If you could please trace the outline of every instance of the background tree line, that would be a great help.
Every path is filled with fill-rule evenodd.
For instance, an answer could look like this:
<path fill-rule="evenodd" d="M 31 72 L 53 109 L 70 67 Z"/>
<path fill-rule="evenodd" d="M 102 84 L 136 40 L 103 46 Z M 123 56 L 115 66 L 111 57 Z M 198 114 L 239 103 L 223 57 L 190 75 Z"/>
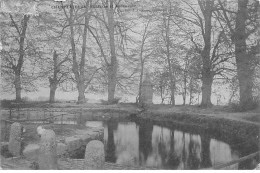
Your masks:
<path fill-rule="evenodd" d="M 239 105 L 242 110 L 252 109 L 256 103 L 259 93 L 259 41 L 257 37 L 259 33 L 259 1 L 253 0 L 159 0 L 135 1 L 121 0 L 88 0 L 65 2 L 39 2 L 38 8 L 40 12 L 40 16 L 29 16 L 25 15 L 1 13 L 1 42 L 3 46 L 1 53 L 1 66 L 2 88 L 3 92 L 15 92 L 17 102 L 22 100 L 22 91 L 27 92 L 37 91 L 42 86 L 50 88 L 50 102 L 55 102 L 55 93 L 58 88 L 64 91 L 78 91 L 78 103 L 86 102 L 85 92 L 106 92 L 108 104 L 116 102 L 116 93 L 121 92 L 136 95 L 138 103 L 141 92 L 141 85 L 146 73 L 149 73 L 153 81 L 156 94 L 161 97 L 161 103 L 168 103 L 175 105 L 176 96 L 181 95 L 183 99 L 183 104 L 194 104 L 195 97 L 201 93 L 202 97 L 201 106 L 209 108 L 212 104 L 211 100 L 213 86 L 224 85 L 228 86 L 230 95 L 229 102 L 232 102 L 237 94 L 239 98 Z M 61 6 L 70 5 L 71 7 L 55 9 L 50 6 Z M 90 8 L 96 5 L 102 5 L 108 8 Z"/>

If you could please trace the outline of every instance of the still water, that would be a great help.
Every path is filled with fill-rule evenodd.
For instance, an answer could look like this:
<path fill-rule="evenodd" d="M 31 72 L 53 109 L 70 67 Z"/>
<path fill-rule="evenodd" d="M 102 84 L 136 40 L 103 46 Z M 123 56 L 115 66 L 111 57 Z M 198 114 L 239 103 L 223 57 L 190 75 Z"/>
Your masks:
<path fill-rule="evenodd" d="M 208 168 L 212 166 L 226 163 L 239 158 L 239 151 L 234 150 L 226 143 L 203 135 L 183 132 L 179 130 L 171 129 L 149 123 L 137 124 L 133 122 L 117 122 L 87 121 L 85 126 L 100 126 L 104 127 L 104 140 L 106 156 L 106 161 L 130 166 L 138 166 L 155 167 L 161 169 L 197 169 Z M 238 164 L 236 164 L 224 169 L 238 169 Z"/>

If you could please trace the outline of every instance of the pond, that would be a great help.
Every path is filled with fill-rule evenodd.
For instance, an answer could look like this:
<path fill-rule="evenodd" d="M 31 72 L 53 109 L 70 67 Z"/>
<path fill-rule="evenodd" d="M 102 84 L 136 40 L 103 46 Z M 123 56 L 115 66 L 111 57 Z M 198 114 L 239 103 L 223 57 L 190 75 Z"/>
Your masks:
<path fill-rule="evenodd" d="M 217 133 L 215 134 L 211 132 L 194 128 L 181 128 L 177 124 L 146 121 L 129 121 L 114 119 L 113 120 L 103 121 L 88 121 L 84 120 L 78 121 L 66 120 L 62 122 L 62 124 L 75 124 L 79 123 L 86 126 L 95 126 L 104 127 L 104 140 L 106 159 L 105 157 L 106 162 L 110 162 L 130 166 L 134 166 L 151 167 L 159 169 L 198 169 L 209 168 L 213 166 L 224 164 L 250 154 L 259 150 L 259 146 L 255 146 L 250 141 L 242 140 L 237 140 L 235 137 Z M 259 163 L 259 156 L 256 160 L 252 159 L 231 166 L 224 169 L 253 169 L 256 161 Z M 73 154 L 72 158 L 79 159 L 84 158 L 84 153 L 85 147 L 81 147 L 81 149 Z M 62 121 L 54 121 L 54 124 L 61 124 Z M 0 137 L 4 137 L 3 133 Z"/>
<path fill-rule="evenodd" d="M 184 132 L 173 128 L 169 128 L 149 123 L 122 122 L 112 121 L 87 121 L 86 126 L 104 126 L 104 140 L 106 156 L 106 162 L 111 162 L 131 166 L 141 166 L 152 167 L 160 169 L 200 169 L 212 167 L 214 165 L 224 164 L 241 157 L 241 151 L 238 149 L 234 149 L 228 144 L 222 141 L 212 138 L 207 135 L 193 133 L 192 130 L 189 132 Z M 235 164 L 224 169 L 250 169 L 250 163 L 254 161 L 252 160 L 246 163 Z"/>

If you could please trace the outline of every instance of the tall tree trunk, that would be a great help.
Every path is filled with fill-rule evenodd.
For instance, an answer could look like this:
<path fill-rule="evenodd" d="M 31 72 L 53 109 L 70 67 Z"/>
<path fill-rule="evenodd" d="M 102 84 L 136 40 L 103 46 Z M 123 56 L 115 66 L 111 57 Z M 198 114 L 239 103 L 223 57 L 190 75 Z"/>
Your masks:
<path fill-rule="evenodd" d="M 203 134 L 201 137 L 201 164 L 202 168 L 208 168 L 212 166 L 210 155 L 210 138 L 207 134 Z"/>
<path fill-rule="evenodd" d="M 58 82 L 56 78 L 53 78 L 49 77 L 50 89 L 49 102 L 51 103 L 55 102 L 55 96 L 56 90 L 58 86 Z"/>
<path fill-rule="evenodd" d="M 161 103 L 162 105 L 164 103 L 164 99 L 165 99 L 163 95 L 163 86 L 161 86 L 160 89 Z"/>
<path fill-rule="evenodd" d="M 250 58 L 248 54 L 247 55 L 246 44 L 246 38 L 247 40 L 246 32 L 247 10 L 247 8 L 248 0 L 238 0 L 238 10 L 236 20 L 236 24 L 234 36 L 235 48 L 235 52 L 237 68 L 237 72 L 239 84 L 240 102 L 241 108 L 244 110 L 250 109 L 253 104 L 253 97 L 252 93 L 253 83 L 253 73 L 252 62 L 250 62 Z"/>
<path fill-rule="evenodd" d="M 209 75 L 207 72 L 206 74 L 202 79 L 202 97 L 201 106 L 205 107 L 209 107 L 212 106 L 211 99 L 211 95 L 212 85 L 213 79 L 212 74 L 211 76 L 209 72 Z"/>
<path fill-rule="evenodd" d="M 174 73 L 172 67 L 171 59 L 170 46 L 170 27 L 169 29 L 170 23 L 170 17 L 169 15 L 166 22 L 166 20 L 164 17 L 164 21 L 166 29 L 166 47 L 167 55 L 167 59 L 169 70 L 170 83 L 171 97 L 171 102 L 170 102 L 174 107 L 175 103 L 175 78 Z"/>
<path fill-rule="evenodd" d="M 187 86 L 187 79 L 186 70 L 185 68 L 184 75 L 184 86 L 183 99 L 183 105 L 186 105 L 186 101 L 187 89 L 186 84 Z"/>
<path fill-rule="evenodd" d="M 77 83 L 78 95 L 78 103 L 85 103 L 86 102 L 85 95 L 85 90 L 84 79 L 83 81 L 81 80 Z"/>
<path fill-rule="evenodd" d="M 20 73 L 16 73 L 15 76 L 15 81 L 14 82 L 16 94 L 16 101 L 20 102 L 21 100 L 21 89 L 22 91 L 21 82 L 21 78 Z"/>
<path fill-rule="evenodd" d="M 73 24 L 74 26 L 73 14 L 73 10 L 74 9 L 70 8 L 70 17 L 67 19 L 69 19 L 70 31 L 70 39 L 72 50 L 72 56 L 73 60 L 72 71 L 74 74 L 76 81 L 78 91 L 79 95 L 78 96 L 78 100 L 79 102 L 79 98 L 82 98 L 82 96 L 80 97 L 80 93 L 79 88 L 80 88 L 78 84 L 79 84 L 80 76 L 79 70 L 79 66 L 77 62 L 77 57 L 75 41 L 74 36 L 75 36 L 74 32 L 74 28 Z M 73 1 L 71 1 L 71 5 L 73 6 Z"/>
<path fill-rule="evenodd" d="M 57 87 L 58 86 L 54 84 L 50 84 L 50 92 L 49 101 L 50 103 L 54 103 L 55 101 L 55 95 Z"/>
<path fill-rule="evenodd" d="M 49 77 L 50 88 L 50 92 L 49 101 L 51 103 L 55 102 L 55 94 L 58 84 L 57 74 L 58 72 L 58 55 L 56 51 L 54 49 L 53 56 L 53 61 L 54 67 L 53 74 L 53 78 L 51 77 Z"/>
<path fill-rule="evenodd" d="M 140 103 L 140 99 L 141 95 L 142 85 L 144 70 L 145 58 L 143 58 L 144 47 L 147 36 L 147 31 L 150 21 L 150 20 L 146 23 L 145 27 L 144 32 L 142 36 L 142 42 L 140 50 L 140 57 L 141 69 L 140 76 L 139 87 L 138 98 L 137 102 L 138 100 L 138 103 Z"/>
<path fill-rule="evenodd" d="M 110 0 L 109 3 L 108 8 L 106 8 L 108 20 L 108 24 L 109 38 L 110 47 L 111 61 L 109 66 L 108 67 L 108 102 L 111 103 L 114 101 L 115 90 L 116 88 L 117 70 L 117 61 L 115 48 L 114 31 L 114 12 L 113 8 L 114 4 L 113 5 L 113 0 Z"/>
<path fill-rule="evenodd" d="M 30 17 L 26 15 L 25 14 L 22 23 L 21 21 L 22 25 L 22 29 L 21 31 L 17 31 L 19 35 L 20 39 L 19 40 L 19 58 L 16 66 L 14 66 L 15 78 L 14 82 L 16 94 L 16 101 L 21 101 L 21 93 L 22 89 L 21 82 L 21 72 L 24 60 L 25 49 L 24 48 L 24 44 L 26 36 L 26 32 L 28 24 L 29 19 Z M 15 23 L 11 14 L 10 13 L 10 17 L 14 26 L 18 29 L 19 28 L 17 24 Z"/>
<path fill-rule="evenodd" d="M 228 18 L 227 13 L 223 5 L 220 0 L 219 0 L 219 4 L 221 5 L 225 19 L 231 33 L 231 39 L 235 45 L 235 53 L 238 79 L 239 83 L 240 105 L 241 110 L 248 110 L 252 108 L 253 104 L 253 81 L 254 67 L 255 63 L 252 62 L 253 57 L 247 52 L 247 46 L 246 41 L 250 34 L 256 28 L 251 28 L 253 24 L 257 18 L 257 14 L 259 2 L 255 1 L 254 6 L 250 5 L 250 9 L 248 9 L 249 5 L 249 0 L 238 0 L 238 9 L 236 13 L 235 28 L 233 29 L 230 21 Z M 255 12 L 255 16 L 248 13 Z M 251 27 L 245 27 L 250 23 Z M 256 9 L 251 9 L 253 6 Z"/>
<path fill-rule="evenodd" d="M 186 90 L 183 94 L 183 105 L 186 105 Z"/>
<path fill-rule="evenodd" d="M 114 99 L 116 84 L 116 71 L 115 67 L 111 65 L 110 67 L 109 65 L 108 74 L 108 101 L 109 103 L 113 103 Z"/>
<path fill-rule="evenodd" d="M 88 8 L 86 9 L 84 18 L 84 29 L 82 39 L 83 45 L 82 43 L 81 57 L 80 62 L 78 65 L 77 59 L 76 48 L 74 36 L 75 36 L 74 29 L 73 8 L 70 8 L 70 17 L 68 18 L 70 27 L 70 40 L 72 49 L 73 65 L 72 70 L 74 74 L 76 81 L 78 92 L 78 103 L 83 103 L 86 101 L 85 96 L 84 94 L 86 89 L 85 82 L 85 63 L 86 47 L 87 29 L 88 29 L 89 21 L 91 16 L 89 13 Z M 87 5 L 85 6 L 89 6 L 90 3 L 91 5 L 91 0 L 89 1 L 87 1 Z M 73 6 L 73 1 L 71 1 L 71 5 Z"/>
<path fill-rule="evenodd" d="M 141 60 L 141 70 L 140 77 L 139 86 L 138 99 L 138 103 L 140 103 L 140 101 L 142 86 L 143 77 L 144 69 L 144 60 L 142 60 L 142 51 L 141 54 L 141 58 L 140 56 Z"/>
<path fill-rule="evenodd" d="M 200 104 L 200 99 L 199 101 L 200 97 L 200 93 L 198 91 L 197 101 L 198 99 L 198 104 Z"/>
<path fill-rule="evenodd" d="M 170 101 L 171 105 L 173 105 L 174 107 L 175 103 L 175 83 L 173 77 L 173 75 L 170 75 L 170 83 L 171 97 L 171 103 Z"/>
<path fill-rule="evenodd" d="M 190 87 L 189 85 L 190 89 L 189 91 L 190 95 L 190 98 L 189 105 L 192 105 L 193 95 L 193 87 L 192 80 L 193 82 L 193 77 L 191 77 L 190 82 Z"/>
<path fill-rule="evenodd" d="M 201 10 L 204 17 L 205 24 L 204 25 L 205 28 L 203 32 L 202 31 L 204 42 L 204 47 L 202 51 L 201 50 L 202 62 L 203 62 L 202 67 L 202 99 L 201 106 L 206 107 L 208 107 L 212 105 L 211 100 L 211 88 L 213 80 L 213 74 L 211 71 L 211 59 L 210 55 L 211 45 L 211 32 L 212 26 L 211 21 L 214 2 L 215 1 L 209 0 L 203 1 L 203 2 L 200 0 L 198 0 L 199 5 Z"/>

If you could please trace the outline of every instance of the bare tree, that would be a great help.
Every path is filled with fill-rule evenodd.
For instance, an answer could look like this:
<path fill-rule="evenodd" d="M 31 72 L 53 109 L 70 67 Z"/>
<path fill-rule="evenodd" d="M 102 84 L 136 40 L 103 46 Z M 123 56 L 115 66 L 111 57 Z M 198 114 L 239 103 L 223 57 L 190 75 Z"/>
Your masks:
<path fill-rule="evenodd" d="M 28 25 L 30 17 L 31 16 L 25 15 L 21 18 L 23 19 L 19 18 L 17 21 L 12 14 L 9 14 L 10 20 L 11 21 L 9 25 L 8 24 L 5 26 L 10 27 L 15 29 L 15 32 L 10 35 L 9 34 L 9 41 L 11 40 L 10 39 L 13 39 L 14 43 L 8 42 L 8 40 L 6 44 L 12 45 L 11 49 L 6 51 L 4 49 L 3 54 L 4 62 L 2 66 L 2 72 L 6 71 L 9 75 L 14 74 L 14 76 L 12 79 L 13 84 L 14 84 L 16 96 L 16 101 L 21 101 L 21 93 L 23 88 L 22 85 L 23 82 L 21 78 L 22 78 L 22 71 L 25 60 L 26 53 L 26 49 L 28 50 L 29 45 L 28 45 L 26 40 L 27 38 L 26 32 L 28 28 Z M 18 48 L 16 50 L 16 44 Z"/>
<path fill-rule="evenodd" d="M 111 61 L 108 67 L 108 102 L 113 102 L 114 100 L 116 85 L 117 78 L 116 80 L 117 74 L 117 60 L 115 46 L 114 30 L 115 26 L 114 19 L 114 10 L 113 5 L 114 7 L 114 2 L 113 0 L 109 0 L 109 3 L 107 0 L 106 5 L 110 8 L 106 8 L 106 12 L 108 24 L 109 41 L 110 51 Z"/>
<path fill-rule="evenodd" d="M 160 57 L 165 60 L 165 65 L 167 65 L 167 69 L 169 77 L 169 81 L 171 94 L 170 98 L 171 98 L 170 104 L 175 105 L 176 80 L 176 70 L 174 69 L 177 56 L 174 54 L 178 54 L 179 47 L 176 47 L 178 41 L 179 43 L 180 41 L 177 37 L 175 32 L 177 31 L 175 26 L 181 22 L 178 18 L 174 17 L 179 13 L 178 8 L 178 4 L 169 0 L 165 2 L 163 1 L 159 1 L 158 4 L 159 8 L 163 9 L 164 10 L 156 15 L 157 23 L 154 25 L 158 28 L 156 28 L 156 32 L 154 34 L 153 44 L 155 48 L 153 55 L 156 59 L 156 57 Z"/>
<path fill-rule="evenodd" d="M 148 55 L 145 55 L 147 51 L 147 48 L 146 50 L 145 45 L 149 36 L 152 33 L 150 32 L 149 31 L 149 24 L 150 24 L 152 19 L 150 15 L 147 20 L 144 26 L 144 30 L 142 34 L 141 44 L 140 51 L 140 57 L 139 55 L 140 63 L 140 72 L 139 85 L 138 98 L 138 102 L 140 102 L 141 91 L 143 79 L 145 63 L 147 58 L 148 58 Z"/>
<path fill-rule="evenodd" d="M 78 92 L 78 103 L 83 103 L 86 101 L 85 96 L 85 91 L 89 85 L 93 78 L 95 74 L 99 69 L 98 67 L 95 71 L 89 76 L 91 77 L 87 77 L 85 66 L 86 56 L 87 35 L 87 31 L 89 27 L 89 23 L 91 16 L 91 12 L 90 5 L 92 1 L 88 0 L 86 3 L 86 8 L 83 14 L 78 16 L 75 10 L 76 9 L 70 8 L 69 13 L 68 15 L 66 11 L 64 8 L 64 13 L 69 24 L 70 36 L 70 40 L 72 55 L 72 71 L 74 75 L 74 82 L 76 83 Z M 80 56 L 78 53 L 77 54 L 78 50 L 76 47 L 76 43 L 75 38 L 77 34 L 76 30 L 76 26 L 81 26 L 79 25 L 83 25 L 82 43 Z M 83 17 L 84 21 L 83 24 L 77 22 L 82 15 Z M 74 3 L 72 0 L 70 4 L 72 7 Z M 79 55 L 80 57 L 79 63 L 77 59 L 78 59 Z"/>
<path fill-rule="evenodd" d="M 69 60 L 69 56 L 70 50 L 67 56 L 64 59 L 60 60 L 59 59 L 59 54 L 58 54 L 55 49 L 53 52 L 53 75 L 49 77 L 50 91 L 49 102 L 52 103 L 55 101 L 55 97 L 56 89 L 57 89 L 59 84 L 60 84 L 66 79 L 69 72 L 67 71 L 62 70 L 62 66 L 63 66 L 65 62 Z"/>
<path fill-rule="evenodd" d="M 155 91 L 155 93 L 159 94 L 161 99 L 161 104 L 164 104 L 166 100 L 169 96 L 171 92 L 169 85 L 170 87 L 169 73 L 166 71 L 161 72 L 159 71 L 155 71 L 153 74 L 153 79 Z"/>
<path fill-rule="evenodd" d="M 123 80 L 126 81 L 132 79 L 135 73 L 135 71 L 128 76 L 120 75 L 119 73 L 120 67 L 122 64 L 119 58 L 123 57 L 127 61 L 132 64 L 129 60 L 135 55 L 128 55 L 126 50 L 125 45 L 126 40 L 130 39 L 126 33 L 129 28 L 126 24 L 125 19 L 120 17 L 120 9 L 119 5 L 121 1 L 108 0 L 106 1 L 101 1 L 105 8 L 101 8 L 95 9 L 95 12 L 92 17 L 96 19 L 96 23 L 89 27 L 89 30 L 95 41 L 99 49 L 100 56 L 97 57 L 102 57 L 102 64 L 104 75 L 104 82 L 103 83 L 107 85 L 108 97 L 108 101 L 111 105 L 115 100 L 116 85 L 119 88 L 124 88 L 126 91 L 128 87 L 124 86 L 121 81 Z M 122 53 L 122 55 L 119 54 Z"/>
<path fill-rule="evenodd" d="M 253 77 L 255 69 L 256 61 L 256 49 L 259 44 L 259 40 L 257 45 L 250 46 L 250 43 L 246 43 L 249 38 L 250 40 L 250 36 L 255 34 L 257 30 L 258 25 L 257 24 L 257 12 L 259 4 L 259 1 L 253 0 L 237 0 L 237 10 L 230 10 L 227 5 L 226 7 L 223 1 L 218 0 L 222 14 L 219 13 L 220 21 L 225 21 L 231 35 L 231 39 L 235 46 L 235 53 L 237 69 L 237 73 L 239 84 L 240 104 L 243 110 L 247 110 L 252 108 L 253 104 Z M 234 5 L 233 4 L 229 4 L 229 7 Z"/>
<path fill-rule="evenodd" d="M 223 29 L 215 24 L 216 19 L 213 18 L 214 12 L 218 10 L 217 7 L 216 0 L 198 0 L 196 4 L 191 5 L 188 1 L 183 0 L 183 3 L 187 5 L 186 14 L 184 15 L 179 15 L 178 17 L 185 20 L 187 23 L 192 24 L 195 28 L 199 30 L 200 34 L 202 37 L 203 44 L 201 45 L 199 41 L 194 38 L 199 36 L 194 36 L 196 32 L 195 29 L 190 28 L 190 32 L 182 27 L 180 27 L 187 35 L 190 39 L 194 46 L 197 53 L 201 56 L 202 62 L 201 66 L 202 96 L 201 106 L 207 107 L 212 105 L 211 99 L 212 87 L 213 80 L 216 75 L 223 75 L 223 72 L 229 71 L 233 71 L 233 68 L 228 68 L 229 60 L 232 59 L 232 52 L 229 50 L 231 46 L 225 43 L 224 38 L 224 33 Z"/>

